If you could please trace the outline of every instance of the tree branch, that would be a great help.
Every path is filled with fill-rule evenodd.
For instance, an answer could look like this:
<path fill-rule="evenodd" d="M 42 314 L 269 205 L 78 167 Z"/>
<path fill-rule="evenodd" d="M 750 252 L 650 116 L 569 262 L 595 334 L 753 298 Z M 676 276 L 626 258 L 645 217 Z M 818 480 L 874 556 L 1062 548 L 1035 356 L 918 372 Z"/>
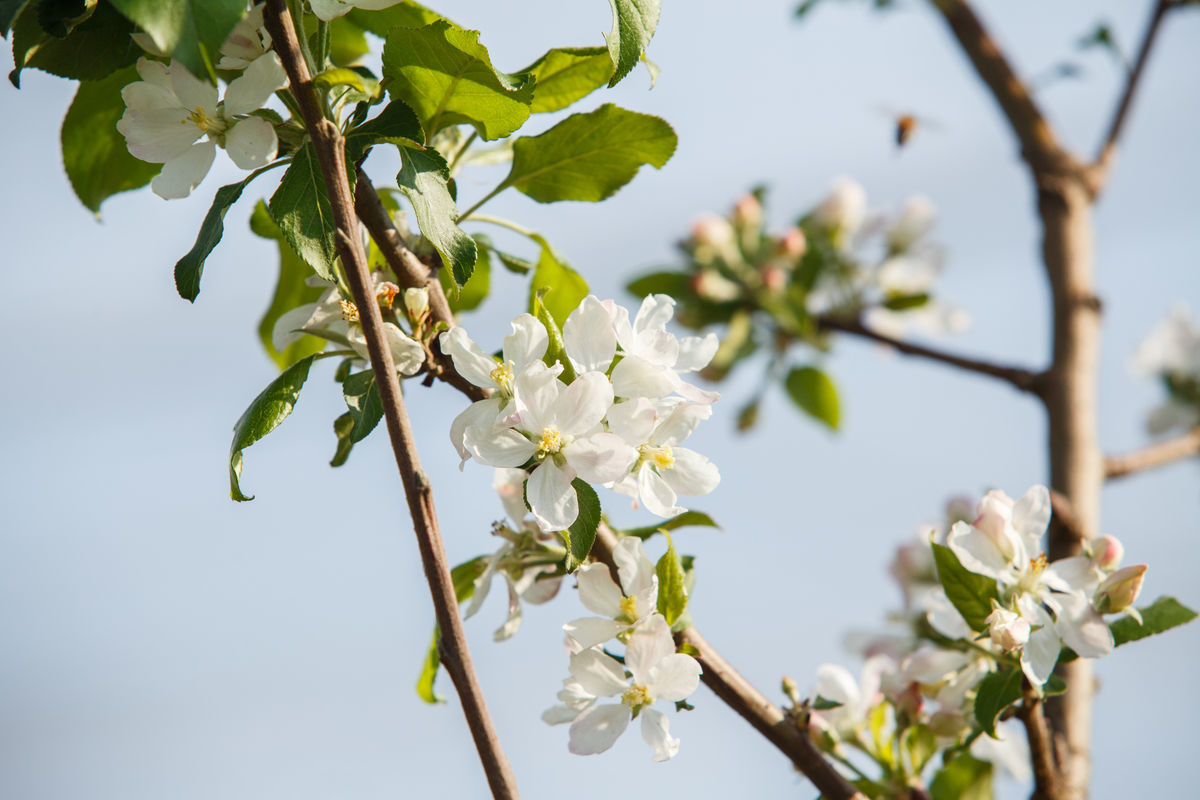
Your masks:
<path fill-rule="evenodd" d="M 1062 791 L 1053 756 L 1049 729 L 1043 711 L 1043 702 L 1026 682 L 1023 701 L 1017 710 L 1017 715 L 1024 724 L 1029 744 L 1035 782 L 1035 789 L 1031 800 L 1057 800 L 1061 795 Z"/>
<path fill-rule="evenodd" d="M 1093 193 L 1098 195 L 1102 189 L 1110 171 L 1115 158 L 1117 144 L 1151 51 L 1167 11 L 1173 4 L 1173 0 L 1158 0 L 1155 4 L 1134 64 L 1129 72 L 1124 90 L 1118 102 L 1107 132 L 1093 165 L 1090 178 Z"/>
<path fill-rule="evenodd" d="M 496 736 L 472 665 L 460 619 L 458 605 L 440 533 L 430 483 L 421 469 L 392 357 L 385 338 L 381 313 L 374 299 L 366 256 L 362 249 L 354 203 L 346 175 L 344 143 L 337 126 L 323 116 L 285 0 L 268 0 L 263 22 L 285 67 L 317 157 L 337 226 L 336 247 L 358 308 L 384 411 L 389 436 L 407 496 L 425 572 L 429 584 L 442 637 L 440 647 L 443 661 L 456 687 L 494 797 L 506 800 L 518 798 L 514 775 Z"/>
<path fill-rule="evenodd" d="M 1137 451 L 1117 456 L 1110 456 L 1105 459 L 1105 475 L 1107 479 L 1112 480 L 1142 471 L 1159 467 L 1190 456 L 1200 454 L 1200 427 L 1196 427 L 1177 437 L 1153 444 Z"/>
<path fill-rule="evenodd" d="M 720 699 L 745 719 L 774 745 L 830 800 L 867 800 L 823 756 L 812 741 L 806 729 L 802 729 L 747 681 L 693 627 L 676 634 L 677 642 L 694 646 L 703 669 L 702 680 Z M 590 555 L 615 570 L 612 554 L 618 538 L 608 525 L 602 522 Z"/>
<path fill-rule="evenodd" d="M 867 327 L 860 320 L 850 320 L 823 316 L 816 319 L 820 330 L 832 330 L 868 339 L 888 346 L 904 354 L 920 357 L 1005 381 L 1020 391 L 1040 394 L 1040 375 L 1027 369 L 1000 365 L 955 355 L 924 346 L 914 344 L 882 334 Z"/>

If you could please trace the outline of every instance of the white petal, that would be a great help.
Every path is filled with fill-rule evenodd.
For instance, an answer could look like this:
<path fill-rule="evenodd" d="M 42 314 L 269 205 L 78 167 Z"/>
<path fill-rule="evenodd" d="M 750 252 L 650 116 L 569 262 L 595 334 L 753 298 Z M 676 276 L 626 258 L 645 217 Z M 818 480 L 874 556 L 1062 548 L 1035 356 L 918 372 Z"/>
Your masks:
<path fill-rule="evenodd" d="M 171 74 L 166 64 L 143 56 L 138 59 L 136 69 L 143 81 L 156 85 L 174 94 L 171 84 Z"/>
<path fill-rule="evenodd" d="M 557 403 L 560 393 L 566 388 L 557 377 L 561 370 L 561 364 L 551 368 L 540 362 L 535 362 L 530 364 L 515 377 L 514 384 L 514 394 L 517 412 L 520 418 L 520 425 L 523 429 L 537 433 L 554 422 Z"/>
<path fill-rule="evenodd" d="M 181 155 L 165 163 L 161 172 L 153 179 L 151 187 L 154 192 L 165 199 L 177 199 L 185 197 L 202 181 L 211 166 L 215 156 L 215 145 L 210 141 L 198 142 Z"/>
<path fill-rule="evenodd" d="M 1061 648 L 1061 642 L 1052 625 L 1049 625 L 1033 632 L 1022 650 L 1021 659 L 1022 670 L 1033 685 L 1042 686 L 1048 680 L 1058 659 Z"/>
<path fill-rule="evenodd" d="M 118 131 L 125 137 L 127 148 L 134 157 L 152 163 L 164 163 L 187 153 L 194 143 L 203 136 L 203 131 L 187 119 L 188 112 L 180 108 L 159 108 L 142 111 L 129 108 L 116 125 Z"/>
<path fill-rule="evenodd" d="M 638 494 L 645 508 L 655 515 L 666 518 L 672 517 L 682 513 L 685 509 L 675 505 L 677 497 L 675 493 L 664 479 L 659 475 L 647 464 L 643 464 L 637 471 Z"/>
<path fill-rule="evenodd" d="M 563 705 L 558 705 L 550 708 L 543 712 L 541 719 L 548 724 L 553 725 L 563 724 L 576 721 L 582 711 Z"/>
<path fill-rule="evenodd" d="M 475 402 L 457 416 L 453 421 L 450 428 L 450 438 L 453 445 L 460 456 L 460 470 L 471 455 L 471 451 L 465 445 L 465 433 L 470 428 L 478 426 L 490 427 L 494 425 L 501 411 L 502 401 L 498 398 L 490 398 Z"/>
<path fill-rule="evenodd" d="M 499 467 L 517 467 L 527 462 L 536 451 L 535 445 L 512 429 L 500 428 L 479 425 L 466 428 L 463 438 L 464 446 L 476 460 L 485 465 Z"/>
<path fill-rule="evenodd" d="M 463 620 L 470 619 L 482 606 L 490 590 L 491 583 L 500 562 L 500 552 L 495 556 L 488 558 L 487 565 L 484 571 L 475 581 L 471 600 L 463 614 Z"/>
<path fill-rule="evenodd" d="M 527 511 L 524 500 L 524 484 L 528 474 L 523 470 L 512 468 L 497 468 L 494 473 L 492 486 L 498 493 L 509 517 L 519 527 L 526 515 Z"/>
<path fill-rule="evenodd" d="M 954 553 L 966 569 L 975 573 L 998 579 L 1007 579 L 1010 573 L 1008 560 L 1000 553 L 992 539 L 983 532 L 962 521 L 955 523 L 947 537 L 947 545 Z"/>
<path fill-rule="evenodd" d="M 505 361 L 513 361 L 515 371 L 521 372 L 530 364 L 542 359 L 548 347 L 549 341 L 548 334 L 543 324 L 530 314 L 524 313 L 515 318 L 511 324 L 512 332 L 503 340 L 502 350 Z"/>
<path fill-rule="evenodd" d="M 562 332 L 566 351 L 577 371 L 584 372 L 593 371 L 606 372 L 615 355 L 616 337 L 609 312 L 595 296 L 589 295 L 569 315 Z"/>
<path fill-rule="evenodd" d="M 505 641 L 513 636 L 519 628 L 522 618 L 522 609 L 520 603 L 520 597 L 509 580 L 508 583 L 508 614 L 504 623 L 494 632 L 493 639 L 497 642 Z"/>
<path fill-rule="evenodd" d="M 652 440 L 655 445 L 674 445 L 688 438 L 700 422 L 710 418 L 712 413 L 711 405 L 698 403 L 680 403 L 671 412 L 655 429 Z"/>
<path fill-rule="evenodd" d="M 289 84 L 286 73 L 277 54 L 272 51 L 252 61 L 242 75 L 233 81 L 227 89 L 224 100 L 224 113 L 227 118 L 248 114 L 263 107 L 276 91 L 286 88 Z"/>
<path fill-rule="evenodd" d="M 588 372 L 578 376 L 559 396 L 554 408 L 554 415 L 560 430 L 564 433 L 575 435 L 583 435 L 595 428 L 604 418 L 608 410 L 613 405 L 613 389 L 606 376 L 598 372 Z"/>
<path fill-rule="evenodd" d="M 127 108 L 137 111 L 148 111 L 167 108 L 177 110 L 186 117 L 186 111 L 180 107 L 177 99 L 168 87 L 147 81 L 139 81 L 126 85 L 120 93 Z"/>
<path fill-rule="evenodd" d="M 1073 595 L 1061 595 L 1056 597 L 1060 608 L 1055 628 L 1062 640 L 1080 656 L 1086 658 L 1098 658 L 1107 655 L 1113 650 L 1114 642 L 1111 631 L 1101 616 L 1086 598 Z"/>
<path fill-rule="evenodd" d="M 644 333 L 658 331 L 663 331 L 673 316 L 675 303 L 674 299 L 668 295 L 662 294 L 651 294 L 644 298 L 633 323 L 633 332 L 640 337 Z"/>
<path fill-rule="evenodd" d="M 568 750 L 573 754 L 588 755 L 603 752 L 611 747 L 627 727 L 631 718 L 630 713 L 623 705 L 606 704 L 595 706 L 587 710 L 570 726 Z"/>
<path fill-rule="evenodd" d="M 616 404 L 610 408 L 607 415 L 608 427 L 615 434 L 620 436 L 631 445 L 637 446 L 649 442 L 654 431 L 657 414 L 654 404 L 645 398 L 637 398 Z"/>
<path fill-rule="evenodd" d="M 210 117 L 216 117 L 216 107 L 218 99 L 218 91 L 216 87 L 205 80 L 200 79 L 191 74 L 189 70 L 177 61 L 172 61 L 168 71 L 170 76 L 172 90 L 179 99 L 182 106 L 190 111 L 198 109 L 202 110 Z"/>
<path fill-rule="evenodd" d="M 330 20 L 348 13 L 353 8 L 353 4 L 339 0 L 310 0 L 310 6 L 313 12 L 320 20 L 328 22 Z"/>
<path fill-rule="evenodd" d="M 595 697 L 621 695 L 630 685 L 625 676 L 625 670 L 620 663 L 602 652 L 597 648 L 592 648 L 571 656 L 569 669 L 573 680 L 578 683 L 582 690 Z"/>
<path fill-rule="evenodd" d="M 305 333 L 300 329 L 308 322 L 317 306 L 317 303 L 309 303 L 286 312 L 277 319 L 272 331 L 272 344 L 276 351 L 281 352 L 301 338 Z"/>
<path fill-rule="evenodd" d="M 421 345 L 402 331 L 395 323 L 384 322 L 384 331 L 392 356 L 395 368 L 399 374 L 407 376 L 412 375 L 419 371 L 424 361 L 425 353 Z"/>
<path fill-rule="evenodd" d="M 669 722 L 667 717 L 660 712 L 653 709 L 646 709 L 641 712 L 642 720 L 642 734 L 644 741 L 654 750 L 653 761 L 658 762 L 664 762 L 672 758 L 677 754 L 679 747 L 679 739 L 669 736 Z"/>
<path fill-rule="evenodd" d="M 568 638 L 569 648 L 575 653 L 604 643 L 616 637 L 625 627 L 611 619 L 596 617 L 587 617 L 574 620 L 564 625 L 563 629 Z"/>
<path fill-rule="evenodd" d="M 576 519 L 579 511 L 577 494 L 571 482 L 575 476 L 572 470 L 559 467 L 551 461 L 546 461 L 534 469 L 527 484 L 527 496 L 534 517 L 542 531 L 557 531 L 566 530 Z"/>
<path fill-rule="evenodd" d="M 653 669 L 666 658 L 675 653 L 675 645 L 665 618 L 660 614 L 655 613 L 643 620 L 634 630 L 626 649 L 625 658 L 625 666 L 631 673 L 635 684 L 649 686 L 653 678 Z"/>
<path fill-rule="evenodd" d="M 937 632 L 952 639 L 965 639 L 970 637 L 972 632 L 969 626 L 940 587 L 935 591 L 925 594 L 924 606 L 929 623 Z"/>
<path fill-rule="evenodd" d="M 457 372 L 473 385 L 483 388 L 496 388 L 496 383 L 490 375 L 499 366 L 495 359 L 484 353 L 474 341 L 470 339 L 465 329 L 461 327 L 456 327 L 440 334 L 439 341 L 442 352 L 450 355 Z"/>
<path fill-rule="evenodd" d="M 1049 565 L 1040 576 L 1043 584 L 1057 591 L 1066 593 L 1081 591 L 1089 594 L 1099 585 L 1100 577 L 1090 558 L 1083 556 L 1078 556 L 1059 560 Z"/>
<path fill-rule="evenodd" d="M 555 597 L 560 589 L 562 582 L 561 578 L 552 574 L 554 570 L 552 567 L 547 567 L 547 576 L 538 576 L 521 591 L 521 597 L 525 602 L 536 605 L 547 602 Z"/>
<path fill-rule="evenodd" d="M 613 549 L 612 559 L 618 568 L 618 575 L 625 595 L 634 596 L 658 585 L 654 565 L 646 555 L 641 540 L 636 537 L 629 536 L 621 539 Z M 647 613 L 652 609 L 644 609 L 642 613 Z"/>
<path fill-rule="evenodd" d="M 694 657 L 680 653 L 675 653 L 664 658 L 653 668 L 650 682 L 646 687 L 653 697 L 669 702 L 678 702 L 689 696 L 697 689 L 702 671 L 700 664 Z"/>
<path fill-rule="evenodd" d="M 679 340 L 679 352 L 674 368 L 679 372 L 687 372 L 699 370 L 708 365 L 715 355 L 719 345 L 719 340 L 715 333 L 710 333 L 703 337 L 685 337 Z"/>
<path fill-rule="evenodd" d="M 615 618 L 621 615 L 622 592 L 613 579 L 607 565 L 596 563 L 582 566 L 577 572 L 579 599 L 588 610 L 608 618 Z"/>
<path fill-rule="evenodd" d="M 612 371 L 612 383 L 616 396 L 630 398 L 640 397 L 653 398 L 665 397 L 674 391 L 677 381 L 675 374 L 670 368 L 656 365 L 645 359 L 634 355 L 626 355 Z"/>
<path fill-rule="evenodd" d="M 253 170 L 264 166 L 276 157 L 278 141 L 274 128 L 267 120 L 258 117 L 250 117 L 236 123 L 227 133 L 225 139 L 225 148 L 230 157 L 239 168 L 246 170 Z"/>
<path fill-rule="evenodd" d="M 705 457 L 687 448 L 674 448 L 673 453 L 675 461 L 673 466 L 662 471 L 662 477 L 676 493 L 691 496 L 698 496 L 707 494 L 714 490 L 721 480 L 718 468 Z"/>
<path fill-rule="evenodd" d="M 618 480 L 626 475 L 638 457 L 637 451 L 615 434 L 607 433 L 596 433 L 589 436 L 578 438 L 562 450 L 569 465 L 588 483 L 604 484 Z"/>
<path fill-rule="evenodd" d="M 1039 543 L 1047 528 L 1051 515 L 1051 504 L 1049 492 L 1045 486 L 1035 485 L 1028 490 L 1014 505 L 1012 513 L 1012 525 L 1022 537 L 1026 544 L 1028 554 L 1031 556 L 1040 551 Z"/>

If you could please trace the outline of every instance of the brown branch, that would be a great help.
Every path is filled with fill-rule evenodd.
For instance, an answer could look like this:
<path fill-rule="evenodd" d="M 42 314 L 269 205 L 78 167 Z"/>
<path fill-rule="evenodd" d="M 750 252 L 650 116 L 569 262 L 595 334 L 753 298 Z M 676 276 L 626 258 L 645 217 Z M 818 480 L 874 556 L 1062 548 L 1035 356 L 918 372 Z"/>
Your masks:
<path fill-rule="evenodd" d="M 407 247 L 366 174 L 358 168 L 355 192 L 355 209 L 360 219 L 392 269 L 403 288 L 428 288 L 430 316 L 433 321 L 443 323 L 452 328 L 456 323 L 435 269 L 426 264 Z M 485 399 L 486 392 L 463 378 L 457 373 L 449 356 L 441 352 L 436 337 L 431 345 L 436 361 L 428 370 L 438 378 L 445 381 L 473 400 Z"/>
<path fill-rule="evenodd" d="M 966 0 L 932 0 L 934 6 L 943 16 L 951 31 L 1000 106 L 1009 124 L 1021 145 L 1022 156 L 1036 171 L 1061 163 L 1064 155 L 1051 128 L 1024 83 L 1019 79 L 995 41 L 987 31 Z"/>
<path fill-rule="evenodd" d="M 1116 107 L 1110 124 L 1091 171 L 1090 178 L 1093 194 L 1098 195 L 1102 188 L 1114 162 L 1117 144 L 1137 90 L 1152 48 L 1166 13 L 1173 4 L 1173 0 L 1159 0 L 1155 4 L 1140 47 L 1134 63 L 1128 75 L 1125 87 Z"/>
<path fill-rule="evenodd" d="M 337 226 L 336 245 L 359 312 L 394 454 L 404 485 L 425 572 L 429 584 L 442 637 L 440 645 L 441 658 L 457 690 L 494 797 L 507 800 L 518 798 L 514 775 L 496 736 L 471 662 L 436 515 L 431 487 L 420 465 L 391 354 L 385 338 L 381 313 L 374 299 L 366 256 L 362 249 L 354 203 L 346 175 L 344 141 L 336 125 L 323 116 L 285 0 L 268 0 L 263 20 L 288 75 L 291 88 L 297 100 L 319 164 Z"/>
<path fill-rule="evenodd" d="M 1062 539 L 1078 542 L 1081 546 L 1089 538 L 1083 529 L 1070 500 L 1062 493 L 1054 489 L 1050 489 L 1050 494 L 1052 513 L 1052 525 L 1057 526 L 1061 533 L 1054 534 Z"/>
<path fill-rule="evenodd" d="M 1030 748 L 1030 753 L 1035 781 L 1035 789 L 1031 800 L 1056 800 L 1062 796 L 1062 789 L 1054 760 L 1049 729 L 1044 715 L 1042 699 L 1036 695 L 1032 688 L 1025 685 L 1023 703 L 1018 707 L 1017 714 L 1024 724 Z"/>
<path fill-rule="evenodd" d="M 820 330 L 831 330 L 861 337 L 886 345 L 904 354 L 920 357 L 1005 381 L 1021 391 L 1036 394 L 1040 393 L 1040 374 L 1021 368 L 999 365 L 975 359 L 959 356 L 894 338 L 870 329 L 858 320 L 822 316 L 816 319 Z"/>
<path fill-rule="evenodd" d="M 1183 458 L 1200 454 L 1200 427 L 1196 427 L 1181 435 L 1146 447 L 1140 450 L 1117 456 L 1110 456 L 1105 459 L 1105 477 L 1110 480 L 1119 478 L 1142 471 L 1167 465 Z"/>
<path fill-rule="evenodd" d="M 695 628 L 690 627 L 675 635 L 678 643 L 692 645 L 703 668 L 702 680 L 720 699 L 741 716 L 773 744 L 830 800 L 867 800 L 822 755 L 809 736 L 807 730 L 803 730 L 739 674 L 701 635 Z M 615 533 L 602 521 L 591 552 L 592 556 L 615 570 L 612 554 L 617 541 Z"/>

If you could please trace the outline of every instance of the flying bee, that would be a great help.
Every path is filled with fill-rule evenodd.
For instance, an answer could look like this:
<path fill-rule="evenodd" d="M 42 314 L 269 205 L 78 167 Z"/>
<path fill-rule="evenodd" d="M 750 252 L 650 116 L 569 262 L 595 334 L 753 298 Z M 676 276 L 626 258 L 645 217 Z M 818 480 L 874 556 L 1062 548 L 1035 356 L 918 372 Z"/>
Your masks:
<path fill-rule="evenodd" d="M 883 113 L 887 113 L 893 124 L 894 138 L 897 149 L 903 149 L 911 140 L 918 128 L 925 129 L 936 129 L 940 126 L 926 118 L 918 116 L 912 113 L 883 109 Z"/>

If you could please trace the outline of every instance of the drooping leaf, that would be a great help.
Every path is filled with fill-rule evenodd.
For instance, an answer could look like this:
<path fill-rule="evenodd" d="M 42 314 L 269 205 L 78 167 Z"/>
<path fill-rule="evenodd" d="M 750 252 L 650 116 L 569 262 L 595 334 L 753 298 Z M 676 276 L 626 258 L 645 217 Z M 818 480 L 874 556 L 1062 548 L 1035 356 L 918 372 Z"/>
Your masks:
<path fill-rule="evenodd" d="M 416 692 L 423 701 L 430 704 L 439 704 L 445 702 L 445 698 L 437 694 L 434 687 L 436 677 L 440 667 L 440 660 L 438 650 L 440 639 L 440 628 L 435 624 L 431 642 L 428 648 L 416 686 Z"/>
<path fill-rule="evenodd" d="M 518 138 L 513 145 L 513 165 L 499 188 L 512 187 L 541 203 L 566 200 L 599 201 L 612 195 L 633 178 L 641 166 L 649 164 L 659 169 L 670 159 L 677 145 L 677 138 L 671 126 L 660 118 L 625 110 L 609 103 L 591 112 L 573 115 L 538 136 Z"/>
<path fill-rule="evenodd" d="M 258 330 L 259 337 L 268 355 L 282 370 L 301 358 L 324 350 L 326 342 L 321 339 L 306 335 L 284 348 L 282 352 L 276 350 L 273 341 L 273 334 L 276 323 L 283 314 L 306 304 L 316 302 L 324 290 L 321 286 L 309 286 L 307 279 L 314 271 L 301 259 L 283 239 L 282 233 L 271 218 L 264 202 L 260 200 L 251 215 L 251 229 L 260 236 L 277 241 L 280 267 L 275 291 L 269 306 L 259 323 Z"/>
<path fill-rule="evenodd" d="M 485 141 L 509 136 L 528 119 L 533 93 L 533 80 L 527 76 L 501 73 L 493 67 L 487 49 L 478 43 L 479 32 L 462 30 L 442 19 L 422 28 L 394 28 L 388 33 L 383 55 L 383 74 L 392 80 L 388 91 L 415 110 L 428 138 L 444 128 L 459 124 L 471 124 Z"/>
<path fill-rule="evenodd" d="M 402 167 L 397 177 L 397 184 L 411 203 L 420 231 L 436 248 L 444 264 L 449 267 L 457 284 L 462 287 L 471 276 L 477 257 L 475 241 L 457 225 L 458 213 L 448 185 L 450 177 L 447 162 L 435 149 L 404 148 L 402 154 Z"/>
<path fill-rule="evenodd" d="M 543 244 L 540 256 L 530 284 L 530 295 L 529 306 L 531 310 L 540 290 L 548 289 L 541 301 L 561 329 L 569 315 L 588 294 L 588 286 L 586 280 L 577 272 L 560 259 L 548 244 Z"/>
<path fill-rule="evenodd" d="M 548 333 L 548 343 L 546 351 L 543 356 L 543 361 L 549 366 L 559 363 L 562 367 L 561 380 L 568 384 L 574 381 L 576 374 L 574 368 L 566 354 L 564 341 L 560 326 L 545 305 L 544 300 L 547 290 L 541 290 L 533 297 L 530 313 L 542 323 Z"/>
<path fill-rule="evenodd" d="M 999 671 L 990 673 L 979 684 L 974 705 L 974 714 L 977 722 L 989 736 L 996 738 L 995 725 L 997 718 L 1003 710 L 1021 698 L 1023 674 L 1019 668 L 1011 667 Z"/>
<path fill-rule="evenodd" d="M 992 800 L 993 766 L 990 762 L 977 759 L 967 752 L 963 752 L 948 763 L 936 773 L 929 787 L 930 800 Z"/>
<path fill-rule="evenodd" d="M 181 297 L 194 303 L 199 291 L 201 278 L 206 260 L 223 236 L 224 228 L 223 221 L 230 207 L 238 200 L 249 183 L 264 172 L 278 165 L 269 165 L 251 173 L 240 182 L 220 187 L 215 194 L 213 202 L 203 221 L 195 242 L 190 251 L 175 264 L 174 271 L 176 288 Z"/>
<path fill-rule="evenodd" d="M 939 578 L 948 598 L 974 632 L 987 629 L 986 618 L 992 613 L 992 600 L 998 600 L 997 584 L 994 579 L 970 572 L 961 563 L 953 551 L 944 545 L 932 544 L 934 556 Z"/>
<path fill-rule="evenodd" d="M 303 359 L 279 375 L 254 399 L 235 425 L 230 455 L 230 476 L 231 498 L 237 501 L 248 501 L 254 498 L 242 493 L 239 482 L 242 468 L 243 450 L 271 432 L 290 415 L 316 356 L 310 356 Z"/>
<path fill-rule="evenodd" d="M 31 3 L 14 19 L 12 40 L 14 68 L 9 75 L 10 82 L 19 89 L 20 72 L 25 68 L 36 68 L 61 77 L 83 80 L 101 80 L 120 68 L 133 64 L 143 53 L 130 36 L 134 31 L 133 25 L 107 3 L 102 3 L 91 16 L 70 31 L 65 38 L 57 38 L 44 31 L 37 19 L 37 3 Z"/>
<path fill-rule="evenodd" d="M 337 254 L 335 242 L 336 224 L 321 172 L 312 145 L 307 144 L 296 152 L 277 189 L 268 202 L 270 214 L 295 252 L 323 278 L 331 282 L 335 280 Z"/>
<path fill-rule="evenodd" d="M 350 130 L 346 135 L 347 163 L 354 163 L 360 160 L 366 149 L 380 142 L 389 142 L 399 145 L 423 145 L 424 137 L 420 123 L 412 109 L 402 102 L 394 101 L 384 107 L 377 116 Z"/>
<path fill-rule="evenodd" d="M 346 412 L 335 419 L 333 427 L 337 443 L 335 453 L 330 462 L 331 467 L 340 467 L 346 462 L 354 444 L 351 434 L 355 426 L 354 420 L 350 413 Z"/>
<path fill-rule="evenodd" d="M 244 0 L 110 0 L 122 14 L 148 34 L 159 49 L 185 65 L 195 76 L 215 81 L 214 65 L 219 58 L 219 49 L 237 24 L 247 12 L 248 8 Z"/>
<path fill-rule="evenodd" d="M 462 287 L 457 286 L 448 271 L 439 270 L 438 275 L 451 310 L 456 313 L 476 309 L 486 298 L 490 290 L 491 257 L 492 249 L 490 240 L 485 234 L 475 234 L 472 238 L 476 241 L 477 255 L 476 262 L 470 277 Z"/>
<path fill-rule="evenodd" d="M 535 79 L 534 94 L 530 109 L 534 113 L 543 113 L 561 110 L 606 84 L 614 68 L 607 49 L 602 47 L 584 48 L 554 48 L 521 72 L 533 75 Z"/>
<path fill-rule="evenodd" d="M 579 515 L 564 534 L 567 540 L 568 550 L 566 561 L 567 572 L 573 572 L 584 562 L 591 550 L 601 518 L 601 507 L 597 495 L 590 485 L 581 479 L 577 478 L 571 482 L 578 496 Z"/>
<path fill-rule="evenodd" d="M 1197 617 L 1197 613 L 1179 603 L 1173 596 L 1161 596 L 1149 606 L 1139 609 L 1143 622 L 1139 625 L 1136 619 L 1128 616 L 1121 617 L 1109 625 L 1117 646 L 1163 632 L 1191 621 Z"/>
<path fill-rule="evenodd" d="M 658 578 L 658 588 L 657 609 L 665 618 L 669 626 L 673 626 L 685 611 L 688 600 L 688 592 L 685 584 L 686 578 L 681 560 L 668 534 L 668 549 L 656 564 L 656 574 Z"/>
<path fill-rule="evenodd" d="M 613 70 L 608 86 L 613 87 L 628 74 L 639 61 L 654 34 L 660 16 L 661 4 L 658 0 L 610 0 L 614 18 L 613 28 L 606 38 Z"/>
<path fill-rule="evenodd" d="M 444 698 L 435 693 L 434 684 L 440 665 L 438 649 L 441 632 L 435 623 L 431 644 L 428 649 L 416 687 L 418 696 L 427 703 L 434 704 L 444 702 Z M 480 556 L 458 565 L 452 569 L 451 574 L 457 600 L 460 604 L 473 597 L 475 581 L 487 567 L 487 557 Z"/>
<path fill-rule="evenodd" d="M 445 18 L 425 7 L 409 0 L 400 3 L 378 11 L 372 11 L 354 8 L 343 18 L 360 28 L 385 39 L 390 30 L 397 27 L 419 28 Z"/>
<path fill-rule="evenodd" d="M 534 270 L 536 266 L 533 262 L 528 261 L 512 254 L 503 251 L 495 250 L 496 254 L 502 265 L 510 272 L 515 274 L 524 275 Z"/>
<path fill-rule="evenodd" d="M 370 368 L 350 375 L 343 380 L 343 392 L 354 426 L 350 434 L 352 442 L 357 443 L 371 433 L 383 416 L 382 402 L 376 384 L 374 371 Z"/>
<path fill-rule="evenodd" d="M 785 388 L 789 396 L 798 407 L 815 419 L 823 423 L 833 430 L 838 430 L 840 422 L 840 403 L 835 385 L 826 373 L 814 367 L 808 366 L 791 369 L 785 379 Z"/>
<path fill-rule="evenodd" d="M 101 80 L 81 83 L 64 118 L 61 131 L 61 141 L 64 167 L 75 194 L 87 208 L 98 214 L 103 201 L 112 195 L 147 185 L 161 169 L 161 165 L 144 162 L 129 154 L 123 137 L 114 127 L 126 109 L 120 90 L 129 83 L 139 80 L 136 70 L 128 66 Z"/>
<path fill-rule="evenodd" d="M 688 526 L 701 526 L 719 528 L 721 527 L 708 515 L 702 512 L 689 510 L 669 519 L 664 520 L 659 524 L 624 530 L 623 534 L 627 536 L 635 536 L 643 540 L 647 540 L 656 533 L 665 530 L 669 531 Z"/>

